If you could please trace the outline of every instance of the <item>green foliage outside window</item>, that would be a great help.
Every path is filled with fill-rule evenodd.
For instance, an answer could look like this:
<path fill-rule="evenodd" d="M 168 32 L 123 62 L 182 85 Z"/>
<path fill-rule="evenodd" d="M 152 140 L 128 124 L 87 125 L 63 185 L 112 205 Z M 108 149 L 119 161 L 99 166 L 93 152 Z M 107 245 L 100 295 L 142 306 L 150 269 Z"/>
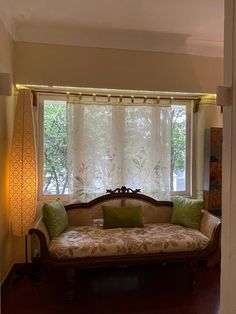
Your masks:
<path fill-rule="evenodd" d="M 43 181 L 44 185 L 43 190 L 43 194 L 65 194 L 67 190 L 68 185 L 67 164 L 67 141 L 66 118 L 66 109 L 65 102 L 59 101 L 46 101 L 44 105 L 44 150 L 43 173 Z"/>
<path fill-rule="evenodd" d="M 176 176 L 180 173 L 185 174 L 186 152 L 186 107 L 184 106 L 173 106 L 171 112 L 171 121 L 172 125 L 171 134 L 171 190 L 173 191 L 175 190 L 174 185 L 174 178 L 175 174 Z"/>

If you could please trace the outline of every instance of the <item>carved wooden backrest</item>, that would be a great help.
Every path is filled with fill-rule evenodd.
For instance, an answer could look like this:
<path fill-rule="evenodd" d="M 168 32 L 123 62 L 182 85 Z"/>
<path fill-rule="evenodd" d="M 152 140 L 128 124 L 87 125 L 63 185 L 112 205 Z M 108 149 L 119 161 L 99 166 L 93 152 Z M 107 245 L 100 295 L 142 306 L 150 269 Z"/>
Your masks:
<path fill-rule="evenodd" d="M 69 220 L 69 224 L 73 226 L 86 225 L 93 225 L 98 219 L 102 219 L 103 215 L 102 209 L 102 205 L 116 206 L 137 205 L 141 205 L 143 216 L 143 223 L 166 223 L 170 221 L 172 211 L 173 203 L 168 201 L 158 201 L 146 195 L 139 194 L 139 190 L 134 190 L 125 187 L 121 187 L 114 190 L 108 190 L 108 194 L 104 195 L 93 200 L 87 203 L 83 203 L 73 204 L 67 205 L 66 208 Z"/>

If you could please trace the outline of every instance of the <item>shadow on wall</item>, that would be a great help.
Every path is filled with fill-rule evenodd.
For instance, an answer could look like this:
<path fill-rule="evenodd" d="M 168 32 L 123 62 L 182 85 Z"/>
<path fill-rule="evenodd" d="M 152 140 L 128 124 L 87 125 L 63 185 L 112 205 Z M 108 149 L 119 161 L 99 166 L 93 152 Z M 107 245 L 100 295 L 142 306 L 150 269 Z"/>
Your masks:
<path fill-rule="evenodd" d="M 17 83 L 26 84 L 34 84 L 106 88 L 148 90 L 194 92 L 215 92 L 216 86 L 222 84 L 223 76 L 223 58 L 207 57 L 192 55 L 188 55 L 195 44 L 195 51 L 201 47 L 208 50 L 208 42 L 196 42 L 187 34 L 177 34 L 147 31 L 88 28 L 65 28 L 54 24 L 49 28 L 36 23 L 30 28 L 32 33 L 24 32 L 27 23 L 18 28 L 18 35 L 22 41 L 26 41 L 33 37 L 45 44 L 16 42 L 15 77 Z M 223 47 L 210 47 L 212 55 L 212 51 Z M 170 53 L 173 49 L 176 53 Z M 157 50 L 168 52 L 157 52 Z M 73 41 L 73 46 L 69 44 Z"/>
<path fill-rule="evenodd" d="M 8 123 L 8 115 L 11 109 L 12 108 L 6 109 L 13 104 L 8 102 L 6 97 L 0 95 L 0 181 L 1 183 L 0 196 L 0 255 L 1 283 L 5 276 L 11 267 L 13 262 L 13 253 L 12 238 L 10 233 L 9 210 L 9 203 L 8 205 L 9 197 L 9 172 L 8 174 L 9 166 L 9 136 L 8 132 L 9 128 Z"/>

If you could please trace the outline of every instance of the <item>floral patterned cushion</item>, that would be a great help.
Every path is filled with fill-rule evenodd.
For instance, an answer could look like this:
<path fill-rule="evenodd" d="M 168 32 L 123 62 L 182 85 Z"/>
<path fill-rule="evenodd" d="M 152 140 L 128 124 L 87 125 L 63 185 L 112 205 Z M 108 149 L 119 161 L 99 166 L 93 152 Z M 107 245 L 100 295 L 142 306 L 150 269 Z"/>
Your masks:
<path fill-rule="evenodd" d="M 145 224 L 143 228 L 126 228 L 104 229 L 100 226 L 90 226 L 70 227 L 59 236 L 51 240 L 49 244 L 49 250 L 52 255 L 57 258 L 62 259 L 105 256 L 151 253 L 166 252 L 184 252 L 203 249 L 207 247 L 210 241 L 209 238 L 202 234 L 200 231 L 183 227 L 179 225 L 175 225 L 167 223 L 161 224 Z"/>

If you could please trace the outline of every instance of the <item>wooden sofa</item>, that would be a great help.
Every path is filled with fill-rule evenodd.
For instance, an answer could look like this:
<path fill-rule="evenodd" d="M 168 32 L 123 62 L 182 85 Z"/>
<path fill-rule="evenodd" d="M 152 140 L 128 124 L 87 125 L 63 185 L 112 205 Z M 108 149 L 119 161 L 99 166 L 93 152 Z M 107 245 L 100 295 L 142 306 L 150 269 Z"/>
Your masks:
<path fill-rule="evenodd" d="M 76 269 L 87 268 L 122 266 L 158 263 L 179 262 L 189 262 L 190 268 L 190 282 L 192 289 L 196 282 L 194 274 L 195 274 L 198 261 L 211 261 L 216 254 L 219 248 L 219 242 L 221 222 L 218 218 L 203 210 L 201 218 L 200 231 L 186 228 L 178 225 L 170 224 L 173 203 L 169 201 L 158 201 L 148 196 L 139 193 L 139 190 L 133 190 L 122 187 L 86 203 L 70 204 L 65 206 L 69 220 L 69 228 L 63 232 L 60 236 L 54 239 L 50 239 L 47 228 L 41 217 L 34 228 L 30 230 L 30 234 L 36 235 L 39 240 L 41 261 L 54 267 L 59 267 L 66 270 L 68 287 L 73 286 Z M 120 206 L 129 205 L 141 205 L 142 209 L 144 228 L 102 229 L 102 205 L 110 205 Z"/>

